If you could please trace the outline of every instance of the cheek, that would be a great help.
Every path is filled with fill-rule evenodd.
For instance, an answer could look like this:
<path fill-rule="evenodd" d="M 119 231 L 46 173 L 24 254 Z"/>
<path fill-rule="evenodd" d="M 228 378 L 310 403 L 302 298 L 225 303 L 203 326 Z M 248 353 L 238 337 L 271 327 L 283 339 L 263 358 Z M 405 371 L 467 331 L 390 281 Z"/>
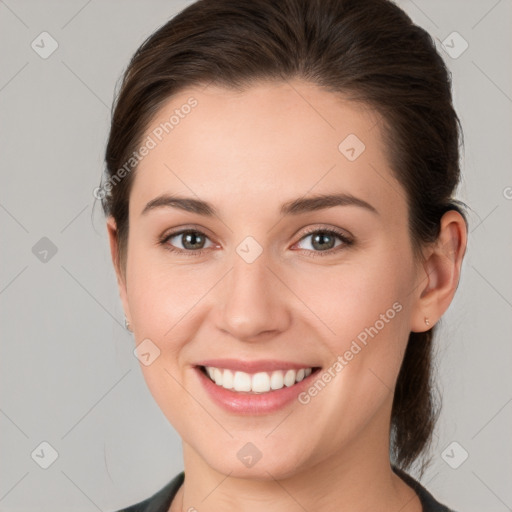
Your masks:
<path fill-rule="evenodd" d="M 155 339 L 166 344 L 165 351 L 175 349 L 173 340 L 177 338 L 190 339 L 190 333 L 185 330 L 191 327 L 191 320 L 200 308 L 197 308 L 200 298 L 211 289 L 217 276 L 207 274 L 200 266 L 172 264 L 158 251 L 147 251 L 134 247 L 129 259 L 127 268 L 128 290 L 128 299 L 134 324 L 140 336 Z"/>
<path fill-rule="evenodd" d="M 329 410 L 332 417 L 341 420 L 346 411 L 350 411 L 354 422 L 351 426 L 363 424 L 392 395 L 409 335 L 410 328 L 409 321 L 413 269 L 411 261 L 405 258 L 398 260 L 393 251 L 381 250 L 376 261 L 366 261 L 345 267 L 340 266 L 338 271 L 323 269 L 326 273 L 323 283 L 317 279 L 318 275 L 305 276 L 300 282 L 298 294 L 307 298 L 308 307 L 320 316 L 323 326 L 317 320 L 318 332 L 324 333 L 323 339 L 332 358 L 331 374 L 326 376 L 328 391 L 319 393 L 319 400 L 313 399 L 322 410 Z M 341 424 L 337 420 L 333 425 Z"/>
<path fill-rule="evenodd" d="M 324 325 L 321 332 L 325 334 L 325 340 L 329 340 L 332 351 L 337 353 L 346 348 L 346 344 L 362 333 L 361 338 L 375 324 L 380 334 L 403 331 L 403 312 L 411 299 L 412 267 L 406 258 L 398 260 L 394 251 L 379 250 L 360 258 L 355 258 L 337 266 L 312 268 L 300 273 L 300 278 L 291 274 L 286 275 L 286 279 L 293 284 L 293 291 L 303 300 L 307 307 L 303 309 L 303 316 L 310 316 L 308 308 L 316 318 L 316 323 Z M 372 258 L 373 254 L 378 253 L 378 257 Z"/>
<path fill-rule="evenodd" d="M 142 347 L 144 343 L 149 347 L 149 352 L 158 354 L 151 363 L 146 366 L 141 360 L 140 367 L 147 386 L 155 401 L 169 421 L 179 432 L 186 431 L 187 420 L 182 411 L 190 410 L 190 398 L 184 391 L 184 369 L 182 365 L 183 353 L 188 341 L 194 338 L 194 325 L 191 321 L 195 294 L 187 284 L 187 279 L 182 272 L 174 272 L 166 271 L 134 257 L 128 278 L 128 298 L 135 331 L 136 344 Z"/>

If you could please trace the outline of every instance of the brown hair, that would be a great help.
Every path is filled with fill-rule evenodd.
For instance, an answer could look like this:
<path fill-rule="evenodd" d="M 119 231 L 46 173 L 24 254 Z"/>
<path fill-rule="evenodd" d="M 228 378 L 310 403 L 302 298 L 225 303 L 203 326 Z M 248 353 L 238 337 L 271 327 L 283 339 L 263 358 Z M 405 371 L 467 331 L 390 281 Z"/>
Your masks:
<path fill-rule="evenodd" d="M 456 210 L 466 219 L 461 202 L 452 198 L 460 178 L 459 161 L 460 123 L 452 104 L 450 75 L 429 34 L 414 24 L 400 8 L 387 0 L 200 0 L 186 8 L 150 36 L 135 53 L 126 71 L 115 103 L 106 154 L 106 174 L 111 186 L 99 189 L 104 213 L 115 218 L 119 248 L 117 263 L 124 275 L 127 248 L 129 196 L 136 166 L 121 179 L 114 180 L 140 143 L 153 117 L 171 96 L 190 86 L 212 83 L 229 88 L 243 88 L 261 79 L 285 80 L 299 78 L 349 99 L 367 104 L 381 114 L 391 167 L 404 190 L 408 206 L 410 235 L 415 254 L 421 258 L 421 247 L 438 239 L 441 216 L 448 210 Z M 432 372 L 432 343 L 435 328 L 423 333 L 411 333 L 396 385 L 391 417 L 390 456 L 395 466 L 405 470 L 428 449 L 439 410 Z"/>

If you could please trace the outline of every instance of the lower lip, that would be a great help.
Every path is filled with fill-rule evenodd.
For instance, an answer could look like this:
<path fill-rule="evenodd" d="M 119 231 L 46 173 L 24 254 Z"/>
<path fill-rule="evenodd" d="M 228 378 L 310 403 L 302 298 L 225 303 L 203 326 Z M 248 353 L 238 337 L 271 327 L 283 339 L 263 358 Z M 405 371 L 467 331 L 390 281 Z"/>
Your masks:
<path fill-rule="evenodd" d="M 295 400 L 302 391 L 309 386 L 312 377 L 317 375 L 318 369 L 313 371 L 308 377 L 290 387 L 285 387 L 265 393 L 258 393 L 236 392 L 217 385 L 208 377 L 203 372 L 198 366 L 195 369 L 204 388 L 213 401 L 228 412 L 248 415 L 267 414 L 280 410 Z"/>

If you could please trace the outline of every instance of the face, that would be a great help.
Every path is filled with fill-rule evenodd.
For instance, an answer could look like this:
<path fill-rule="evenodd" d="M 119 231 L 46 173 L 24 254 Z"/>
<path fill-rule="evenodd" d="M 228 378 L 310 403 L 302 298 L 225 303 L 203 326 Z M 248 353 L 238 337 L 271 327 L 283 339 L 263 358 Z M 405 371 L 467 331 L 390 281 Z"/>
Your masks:
<path fill-rule="evenodd" d="M 189 450 L 212 469 L 228 474 L 256 478 L 283 477 L 334 458 L 347 462 L 365 447 L 373 453 L 387 452 L 388 425 L 394 387 L 417 306 L 419 275 L 408 232 L 408 216 L 405 193 L 389 168 L 378 114 L 302 81 L 261 83 L 241 92 L 211 86 L 186 90 L 169 100 L 154 119 L 145 136 L 151 147 L 137 168 L 130 197 L 126 281 L 121 283 L 121 297 L 137 343 L 146 355 L 141 368 L 152 395 Z M 202 367 L 210 368 L 215 384 Z"/>

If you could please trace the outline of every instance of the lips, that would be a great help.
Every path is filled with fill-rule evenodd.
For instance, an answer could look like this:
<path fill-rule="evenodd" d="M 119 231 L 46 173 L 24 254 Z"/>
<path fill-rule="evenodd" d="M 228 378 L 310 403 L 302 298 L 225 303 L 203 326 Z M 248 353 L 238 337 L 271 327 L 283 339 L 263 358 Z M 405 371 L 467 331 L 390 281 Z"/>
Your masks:
<path fill-rule="evenodd" d="M 244 361 L 229 359 L 203 361 L 194 368 L 201 384 L 207 395 L 216 404 L 231 413 L 254 415 L 268 414 L 279 410 L 294 402 L 301 391 L 307 388 L 320 367 L 304 363 L 287 362 L 274 360 Z"/>

